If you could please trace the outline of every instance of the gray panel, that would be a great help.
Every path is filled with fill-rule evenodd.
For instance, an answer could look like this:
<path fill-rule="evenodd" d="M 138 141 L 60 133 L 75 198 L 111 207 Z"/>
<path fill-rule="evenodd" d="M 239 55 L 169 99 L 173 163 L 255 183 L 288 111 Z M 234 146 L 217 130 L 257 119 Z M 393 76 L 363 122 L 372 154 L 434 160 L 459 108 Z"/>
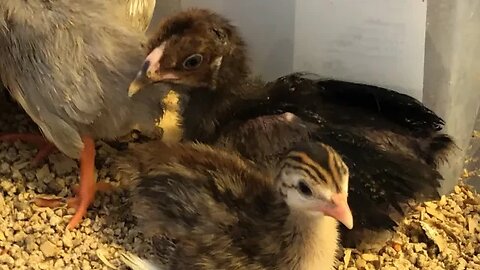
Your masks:
<path fill-rule="evenodd" d="M 480 109 L 477 114 L 477 118 L 476 122 L 475 129 L 477 133 L 472 139 L 469 147 L 468 148 L 466 156 L 467 156 L 467 160 L 465 168 L 467 172 L 471 173 L 465 180 L 467 184 L 473 185 L 477 191 L 480 191 Z"/>
<path fill-rule="evenodd" d="M 428 0 L 426 44 L 424 93 L 424 103 L 444 118 L 447 123 L 446 131 L 456 139 L 459 149 L 447 165 L 441 169 L 446 179 L 441 191 L 445 193 L 451 190 L 456 183 L 463 167 L 463 160 L 471 139 L 471 135 L 476 118 L 476 114 L 480 105 L 480 79 L 479 75 L 480 67 L 480 16 L 480 2 L 476 0 L 464 0 L 460 1 L 444 0 Z"/>

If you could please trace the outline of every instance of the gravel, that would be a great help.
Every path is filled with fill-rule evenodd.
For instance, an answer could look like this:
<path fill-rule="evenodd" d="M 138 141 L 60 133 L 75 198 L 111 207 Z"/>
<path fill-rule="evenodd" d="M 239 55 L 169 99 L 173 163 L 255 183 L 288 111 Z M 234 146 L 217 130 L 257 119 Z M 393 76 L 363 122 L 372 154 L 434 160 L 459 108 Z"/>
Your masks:
<path fill-rule="evenodd" d="M 338 270 L 369 269 L 450 269 L 454 270 L 475 269 L 480 269 L 480 195 L 461 182 L 454 189 L 453 193 L 446 196 L 442 196 L 440 200 L 411 205 L 411 211 L 399 226 L 395 232 L 377 235 L 357 249 L 344 249 L 343 259 Z"/>
<path fill-rule="evenodd" d="M 31 167 L 29 162 L 37 150 L 32 147 L 16 141 L 16 143 L 0 143 L 0 269 L 127 269 L 120 259 L 121 252 L 128 252 L 147 258 L 151 256 L 151 246 L 137 229 L 133 218 L 128 210 L 129 204 L 125 193 L 119 192 L 98 195 L 87 216 L 76 230 L 69 231 L 65 228 L 74 210 L 61 207 L 54 209 L 37 207 L 32 203 L 33 199 L 46 194 L 61 197 L 69 196 L 74 185 L 78 183 L 78 167 L 77 162 L 59 153 L 51 155 L 47 163 L 38 167 Z M 451 195 L 444 196 L 438 201 L 427 202 L 422 204 L 411 204 L 411 211 L 403 221 L 395 232 L 388 232 L 377 234 L 357 249 L 345 249 L 338 269 L 480 269 L 480 196 L 465 185 L 460 184 Z M 10 131 L 21 132 L 29 131 L 38 132 L 27 116 L 15 106 L 0 99 L 0 132 Z M 98 142 L 96 163 L 98 180 L 116 183 L 109 170 L 112 148 L 104 143 Z"/>
<path fill-rule="evenodd" d="M 40 197 L 65 197 L 71 195 L 71 188 L 78 183 L 78 163 L 60 153 L 52 154 L 47 162 L 37 167 L 30 166 L 30 162 L 36 151 L 34 147 L 18 142 L 14 143 L 0 143 L 0 270 L 13 269 L 129 269 L 119 260 L 121 252 L 129 251 L 136 254 L 150 254 L 150 245 L 136 228 L 133 217 L 128 212 L 129 203 L 125 193 L 119 192 L 108 194 L 99 194 L 80 227 L 72 231 L 65 230 L 66 226 L 74 211 L 65 207 L 61 207 L 54 209 L 37 207 L 31 200 Z M 0 132 L 39 132 L 27 116 L 15 106 L 0 99 Z M 110 178 L 109 163 L 112 150 L 106 143 L 98 142 L 96 163 L 98 180 L 116 183 Z"/>

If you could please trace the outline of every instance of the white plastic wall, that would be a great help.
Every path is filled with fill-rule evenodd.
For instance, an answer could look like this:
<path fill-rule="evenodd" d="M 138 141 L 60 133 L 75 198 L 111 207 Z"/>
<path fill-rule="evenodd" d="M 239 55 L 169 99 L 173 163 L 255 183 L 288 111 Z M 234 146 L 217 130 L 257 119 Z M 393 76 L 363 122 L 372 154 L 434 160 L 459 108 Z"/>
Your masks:
<path fill-rule="evenodd" d="M 444 192 L 451 190 L 462 170 L 465 153 L 471 140 L 471 136 L 475 123 L 477 113 L 480 107 L 480 0 L 431 0 L 428 2 L 425 59 L 424 103 L 442 116 L 447 123 L 446 131 L 455 137 L 459 150 L 456 157 L 450 159 L 450 163 L 442 170 L 447 181 L 443 187 Z"/>
<path fill-rule="evenodd" d="M 442 171 L 447 180 L 442 188 L 442 193 L 451 190 L 463 166 L 464 151 L 468 146 L 475 119 L 475 115 L 480 105 L 480 60 L 480 27 L 480 0 L 432 0 L 428 1 L 416 0 L 251 0 L 234 1 L 220 0 L 158 0 L 153 25 L 161 17 L 175 11 L 189 7 L 202 7 L 212 9 L 230 18 L 239 28 L 250 48 L 251 62 L 255 73 L 262 75 L 264 79 L 269 80 L 293 71 L 311 71 L 326 77 L 373 84 L 394 89 L 423 101 L 447 121 L 447 132 L 455 137 L 460 151 Z"/>

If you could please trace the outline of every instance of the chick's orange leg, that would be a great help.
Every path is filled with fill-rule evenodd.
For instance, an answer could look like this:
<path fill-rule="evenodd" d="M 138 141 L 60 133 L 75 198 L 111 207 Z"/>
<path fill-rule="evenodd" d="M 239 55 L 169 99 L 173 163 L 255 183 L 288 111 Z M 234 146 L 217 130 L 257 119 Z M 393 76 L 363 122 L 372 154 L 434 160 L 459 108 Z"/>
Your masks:
<path fill-rule="evenodd" d="M 56 151 L 56 147 L 42 136 L 38 134 L 22 133 L 0 133 L 0 141 L 14 142 L 18 140 L 23 141 L 27 143 L 35 145 L 38 149 L 37 153 L 32 161 L 32 165 L 36 166 L 43 162 L 48 155 L 55 151 Z"/>
<path fill-rule="evenodd" d="M 67 200 L 69 206 L 76 208 L 76 211 L 74 215 L 67 226 L 68 229 L 72 229 L 78 225 L 86 214 L 88 208 L 94 199 L 96 191 L 96 182 L 94 176 L 95 166 L 94 168 L 95 154 L 95 147 L 94 140 L 91 138 L 86 136 L 82 138 L 84 146 L 81 152 L 80 159 L 80 185 L 76 193 L 76 196 Z M 39 198 L 35 200 L 35 204 L 41 207 L 59 207 L 62 203 L 62 199 L 47 199 Z"/>
<path fill-rule="evenodd" d="M 94 174 L 95 172 L 95 144 L 93 139 L 89 137 L 83 137 L 82 140 L 84 144 L 84 147 L 81 153 L 80 160 L 80 185 L 73 188 L 76 196 L 67 199 L 67 205 L 76 209 L 77 210 L 67 226 L 68 229 L 73 229 L 78 225 L 86 214 L 88 208 L 94 200 L 97 191 L 105 192 L 114 190 L 115 188 L 112 184 L 105 182 L 96 183 Z M 64 203 L 64 199 L 54 199 L 38 198 L 34 201 L 36 205 L 42 207 L 49 207 L 53 208 L 62 206 Z"/>
<path fill-rule="evenodd" d="M 94 174 L 95 170 L 95 145 L 94 140 L 90 137 L 86 136 L 82 138 L 84 145 L 80 158 L 80 185 L 77 193 L 75 197 L 69 200 L 69 205 L 73 206 L 77 210 L 67 226 L 68 229 L 73 229 L 80 223 L 82 219 L 86 214 L 88 208 L 93 201 L 95 197 L 96 189 L 96 183 Z"/>

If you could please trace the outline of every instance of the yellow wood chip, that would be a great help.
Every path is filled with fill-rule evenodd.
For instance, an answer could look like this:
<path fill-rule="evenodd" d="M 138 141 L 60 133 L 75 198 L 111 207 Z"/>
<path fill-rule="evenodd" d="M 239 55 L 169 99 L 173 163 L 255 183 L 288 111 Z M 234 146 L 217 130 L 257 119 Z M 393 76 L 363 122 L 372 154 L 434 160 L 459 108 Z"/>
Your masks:
<path fill-rule="evenodd" d="M 439 234 L 437 230 L 436 230 L 426 222 L 420 221 L 420 224 L 422 228 L 425 232 L 428 238 L 430 238 L 438 247 L 440 251 L 440 252 L 444 252 L 447 248 L 447 242 L 443 237 L 441 234 Z"/>
<path fill-rule="evenodd" d="M 434 209 L 436 208 L 427 207 L 426 210 L 427 213 L 435 217 L 440 220 L 445 220 L 445 216 L 440 212 L 436 210 Z"/>
<path fill-rule="evenodd" d="M 349 264 L 351 258 L 351 254 L 352 250 L 350 249 L 345 249 L 344 254 L 343 263 L 344 261 L 344 267 L 347 268 Z"/>
<path fill-rule="evenodd" d="M 361 256 L 365 261 L 369 262 L 373 261 L 377 261 L 378 260 L 378 256 L 374 254 L 366 253 L 364 254 L 361 255 Z"/>
<path fill-rule="evenodd" d="M 108 261 L 109 260 L 105 257 L 104 252 L 105 251 L 101 249 L 97 249 L 96 252 L 97 257 L 108 267 L 112 269 L 117 269 L 117 267 L 116 267 Z"/>
<path fill-rule="evenodd" d="M 428 201 L 424 203 L 427 208 L 429 208 L 436 209 L 437 207 L 437 206 L 435 202 Z"/>
<path fill-rule="evenodd" d="M 468 230 L 471 234 L 475 233 L 475 231 L 478 227 L 479 223 L 478 225 L 478 220 L 471 217 L 468 217 Z"/>

